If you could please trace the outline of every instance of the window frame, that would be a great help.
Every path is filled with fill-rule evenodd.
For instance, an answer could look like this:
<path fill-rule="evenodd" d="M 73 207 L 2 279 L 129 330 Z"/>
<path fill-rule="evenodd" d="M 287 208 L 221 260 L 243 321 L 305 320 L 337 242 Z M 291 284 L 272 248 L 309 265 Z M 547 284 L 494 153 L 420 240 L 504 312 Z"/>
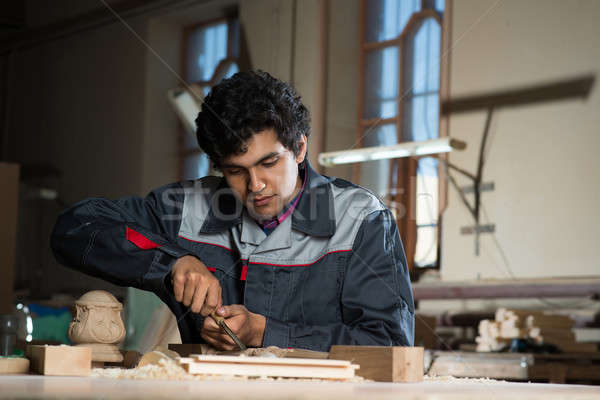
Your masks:
<path fill-rule="evenodd" d="M 449 98 L 450 58 L 450 27 L 452 0 L 444 0 L 444 10 L 442 14 L 429 7 L 429 0 L 421 0 L 421 10 L 412 14 L 399 36 L 395 38 L 378 42 L 366 42 L 367 0 L 361 0 L 359 39 L 360 43 L 358 121 L 356 143 L 359 148 L 363 146 L 362 138 L 364 130 L 377 125 L 395 123 L 398 143 L 404 142 L 402 131 L 404 102 L 401 96 L 405 89 L 404 74 L 406 59 L 405 38 L 428 18 L 434 18 L 441 27 L 440 72 L 438 137 L 447 137 L 449 133 L 449 116 L 441 114 L 441 104 Z M 405 215 L 397 215 L 396 220 L 404 245 L 409 270 L 413 273 L 430 269 L 439 269 L 441 264 L 441 247 L 442 215 L 447 205 L 447 183 L 445 166 L 448 154 L 435 156 L 442 161 L 438 163 L 439 194 L 438 213 L 438 226 L 437 265 L 430 267 L 420 267 L 415 269 L 414 262 L 417 239 L 416 210 L 417 195 L 416 188 L 416 177 L 419 157 L 392 159 L 390 165 L 391 172 L 386 199 L 391 204 L 400 204 L 404 206 Z M 396 117 L 384 118 L 363 118 L 364 112 L 366 90 L 365 73 L 366 55 L 370 51 L 386 48 L 394 45 L 399 49 L 398 106 Z M 358 162 L 353 169 L 353 180 L 359 183 L 361 166 Z M 394 186 L 394 179 L 398 183 Z"/>

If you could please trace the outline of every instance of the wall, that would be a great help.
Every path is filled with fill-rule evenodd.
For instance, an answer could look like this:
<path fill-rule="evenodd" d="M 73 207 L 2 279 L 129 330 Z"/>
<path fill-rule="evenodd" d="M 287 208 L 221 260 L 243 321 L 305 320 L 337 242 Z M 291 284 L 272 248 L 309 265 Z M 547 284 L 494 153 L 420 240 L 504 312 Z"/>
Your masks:
<path fill-rule="evenodd" d="M 167 99 L 166 91 L 182 85 L 179 75 L 180 71 L 182 29 L 180 25 L 167 18 L 155 18 L 148 21 L 146 28 L 146 40 L 152 51 L 145 51 L 145 94 L 142 98 L 144 102 L 144 135 L 141 152 L 142 173 L 140 178 L 142 193 L 146 193 L 155 188 L 178 179 L 179 169 L 178 137 L 179 133 L 178 119 Z"/>
<path fill-rule="evenodd" d="M 240 23 L 246 36 L 252 68 L 265 70 L 278 78 L 292 83 L 302 97 L 302 101 L 312 114 L 311 134 L 308 143 L 308 153 L 311 164 L 318 170 L 317 156 L 324 148 L 327 69 L 327 1 L 317 0 L 241 0 L 240 5 Z"/>
<path fill-rule="evenodd" d="M 86 196 L 103 196 L 112 197 L 139 192 L 140 161 L 143 130 L 143 109 L 140 105 L 144 91 L 144 50 L 133 36 L 127 33 L 121 25 L 114 24 L 36 47 L 14 54 L 11 84 L 12 100 L 8 117 L 10 160 L 26 164 L 46 164 L 54 166 L 63 172 L 58 195 L 69 204 Z M 142 21 L 129 21 L 136 30 L 143 29 Z"/>
<path fill-rule="evenodd" d="M 360 45 L 360 0 L 330 0 L 329 27 L 326 117 L 325 151 L 335 151 L 349 149 L 354 146 L 357 138 L 358 114 L 358 92 Z M 326 174 L 352 180 L 352 165 L 347 164 L 324 169 Z"/>
<path fill-rule="evenodd" d="M 598 130 L 600 123 L 600 96 L 597 82 L 588 100 L 571 100 L 504 109 L 495 113 L 491 130 L 491 144 L 483 181 L 494 181 L 496 191 L 483 193 L 483 202 L 489 222 L 496 224 L 496 235 L 482 235 L 482 255 L 476 258 L 473 253 L 473 236 L 459 235 L 460 226 L 473 225 L 454 188 L 449 188 L 449 205 L 444 215 L 442 255 L 443 265 L 441 272 L 444 280 L 509 277 L 508 268 L 516 277 L 548 277 L 597 275 L 600 270 L 596 248 L 600 233 L 600 215 L 597 211 L 597 199 L 600 195 L 600 161 L 596 154 L 600 145 Z M 565 79 L 588 73 L 598 74 L 600 68 L 600 27 L 596 20 L 600 12 L 600 1 L 503 1 L 477 23 L 478 19 L 495 4 L 493 0 L 454 0 L 452 27 L 453 45 L 450 88 L 452 97 L 496 91 Z M 484 111 L 451 116 L 449 135 L 468 142 L 468 150 L 450 154 L 450 162 L 474 172 L 484 123 Z M 506 255 L 508 266 L 503 262 L 502 251 Z"/>

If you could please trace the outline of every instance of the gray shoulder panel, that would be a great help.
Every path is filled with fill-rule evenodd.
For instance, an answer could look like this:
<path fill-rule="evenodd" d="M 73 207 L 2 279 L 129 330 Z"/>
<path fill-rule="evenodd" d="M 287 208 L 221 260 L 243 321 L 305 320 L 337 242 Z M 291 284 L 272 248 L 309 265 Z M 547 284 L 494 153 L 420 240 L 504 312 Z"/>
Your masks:
<path fill-rule="evenodd" d="M 229 233 L 226 231 L 219 234 L 201 234 L 200 231 L 209 213 L 211 195 L 217 188 L 221 182 L 221 178 L 214 176 L 207 176 L 194 181 L 188 181 L 185 186 L 185 196 L 182 215 L 182 221 L 179 232 L 180 237 L 193 241 L 214 244 L 227 247 L 231 246 Z"/>
<path fill-rule="evenodd" d="M 336 232 L 333 238 L 337 242 L 344 243 L 348 248 L 352 248 L 357 233 L 365 217 L 370 214 L 376 211 L 380 211 L 386 208 L 379 198 L 366 189 L 337 178 L 331 185 L 334 198 L 334 202 L 336 221 Z"/>

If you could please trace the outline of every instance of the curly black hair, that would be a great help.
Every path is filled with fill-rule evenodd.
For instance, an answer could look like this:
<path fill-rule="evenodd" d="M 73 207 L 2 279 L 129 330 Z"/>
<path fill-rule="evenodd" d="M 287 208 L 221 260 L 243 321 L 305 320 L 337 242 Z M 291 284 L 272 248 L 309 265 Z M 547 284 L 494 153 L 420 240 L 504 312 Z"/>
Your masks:
<path fill-rule="evenodd" d="M 254 134 L 267 129 L 274 129 L 280 142 L 297 156 L 300 149 L 298 141 L 302 135 L 310 136 L 310 115 L 308 109 L 301 103 L 301 98 L 290 84 L 280 81 L 266 72 L 259 71 L 240 72 L 214 86 L 206 97 L 196 120 L 197 138 L 200 147 L 218 169 L 222 160 L 232 155 L 240 154 L 247 151 L 246 143 Z"/>

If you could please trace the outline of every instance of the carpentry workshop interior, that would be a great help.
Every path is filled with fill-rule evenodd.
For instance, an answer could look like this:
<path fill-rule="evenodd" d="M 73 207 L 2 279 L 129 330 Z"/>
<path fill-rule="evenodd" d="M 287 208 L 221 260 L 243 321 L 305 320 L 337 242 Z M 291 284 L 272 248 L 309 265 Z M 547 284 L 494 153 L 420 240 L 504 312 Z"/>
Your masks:
<path fill-rule="evenodd" d="M 0 399 L 249 398 L 253 399 L 464 398 L 600 398 L 600 215 L 597 209 L 600 187 L 600 94 L 596 80 L 600 65 L 600 0 L 13 0 L 0 4 Z"/>

